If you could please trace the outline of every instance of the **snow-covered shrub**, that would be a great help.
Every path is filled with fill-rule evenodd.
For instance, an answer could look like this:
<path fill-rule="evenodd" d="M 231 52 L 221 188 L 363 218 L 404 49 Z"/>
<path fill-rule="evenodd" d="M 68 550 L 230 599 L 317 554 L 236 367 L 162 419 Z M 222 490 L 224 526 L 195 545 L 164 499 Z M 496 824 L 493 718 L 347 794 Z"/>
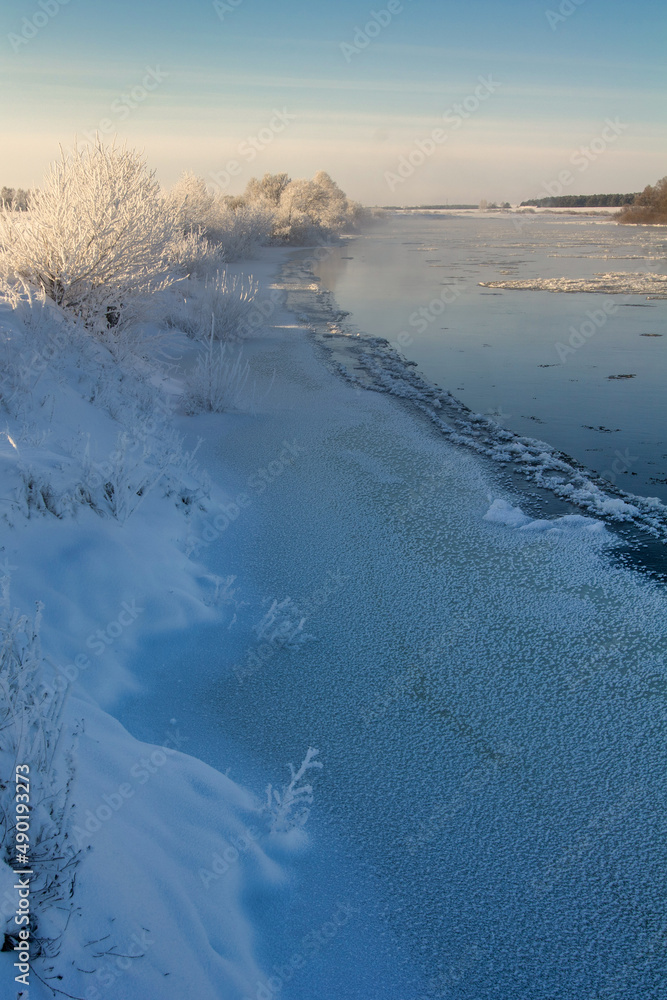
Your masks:
<path fill-rule="evenodd" d="M 200 467 L 196 457 L 204 438 L 199 438 L 193 448 L 189 450 L 185 447 L 185 438 L 172 427 L 166 425 L 161 428 L 157 445 L 157 453 L 159 465 L 166 465 L 165 474 L 162 480 L 165 496 L 173 497 L 179 509 L 186 512 L 196 507 L 203 509 L 203 504 L 210 496 L 211 480 L 208 474 Z"/>
<path fill-rule="evenodd" d="M 209 340 L 212 319 L 216 338 L 226 340 L 240 339 L 258 291 L 258 284 L 251 275 L 229 275 L 224 271 L 218 271 L 215 275 L 207 278 L 204 282 L 190 281 L 179 286 L 180 297 L 175 296 L 167 318 L 168 324 L 181 329 L 190 336 Z"/>
<path fill-rule="evenodd" d="M 303 828 L 310 814 L 310 807 L 314 801 L 312 784 L 301 782 L 309 770 L 323 768 L 322 762 L 314 760 L 320 751 L 309 746 L 306 756 L 299 769 L 295 771 L 293 764 L 289 763 L 291 779 L 280 791 L 269 784 L 266 790 L 267 801 L 264 809 L 268 816 L 271 833 L 285 833 L 294 829 Z"/>
<path fill-rule="evenodd" d="M 252 203 L 245 199 L 226 197 L 215 197 L 208 192 L 204 178 L 186 172 L 166 196 L 165 204 L 170 217 L 176 222 L 180 236 L 186 238 L 184 242 L 177 241 L 172 252 L 175 259 L 185 267 L 188 273 L 200 273 L 206 268 L 210 273 L 209 256 L 216 253 L 225 261 L 229 262 L 251 257 L 260 246 L 269 242 L 273 226 L 272 212 L 262 199 Z"/>
<path fill-rule="evenodd" d="M 121 432 L 118 436 L 115 449 L 103 464 L 103 475 L 93 478 L 96 471 L 93 463 L 88 478 L 89 483 L 102 480 L 100 484 L 104 500 L 111 515 L 123 524 L 134 512 L 155 483 L 159 481 L 164 473 L 166 464 L 159 468 L 149 467 L 143 459 L 142 455 L 133 453 L 129 436 L 126 432 Z"/>
<path fill-rule="evenodd" d="M 37 459 L 30 463 L 18 462 L 16 466 L 16 484 L 10 503 L 27 519 L 36 516 L 51 516 L 61 519 L 75 516 L 80 507 L 90 507 L 97 515 L 114 518 L 123 524 L 157 485 L 162 483 L 167 494 L 183 486 L 185 456 L 157 450 L 149 456 L 127 430 L 118 433 L 114 449 L 99 461 L 93 460 L 90 453 L 90 440 L 86 441 L 83 450 L 74 447 L 70 455 L 54 464 L 53 457 L 49 457 L 47 467 Z"/>
<path fill-rule="evenodd" d="M 211 239 L 219 243 L 228 262 L 251 258 L 260 246 L 268 244 L 272 236 L 274 225 L 274 212 L 264 204 L 253 204 L 239 203 L 238 199 L 227 199 L 216 201 L 215 221 L 209 230 Z"/>
<path fill-rule="evenodd" d="M 14 211 L 28 211 L 30 199 L 32 192 L 20 188 L 15 189 L 3 186 L 0 192 L 0 205 Z"/>
<path fill-rule="evenodd" d="M 177 233 L 176 222 L 167 214 L 157 181 L 139 154 L 124 147 L 105 147 L 99 140 L 94 146 L 76 147 L 68 155 L 61 149 L 61 159 L 53 164 L 42 187 L 33 194 L 29 213 L 0 210 L 0 268 L 5 281 L 18 281 L 42 290 L 50 299 L 90 321 L 98 318 L 112 326 L 126 302 L 169 282 L 168 250 Z"/>
<path fill-rule="evenodd" d="M 76 734 L 66 732 L 63 717 L 66 688 L 53 686 L 45 682 L 39 636 L 41 607 L 33 620 L 10 609 L 8 577 L 3 577 L 0 611 L 0 768 L 4 779 L 0 786 L 0 861 L 11 868 L 28 867 L 35 873 L 30 878 L 32 935 L 42 954 L 55 956 L 70 912 L 79 855 L 69 842 L 72 822 L 72 788 L 74 777 L 73 748 Z M 15 820 L 17 813 L 15 774 L 17 765 L 28 765 L 29 805 L 29 848 L 27 865 L 18 865 Z M 7 947 L 13 948 L 18 940 L 13 916 L 1 927 Z"/>
<path fill-rule="evenodd" d="M 20 483 L 16 493 L 18 505 L 28 519 L 33 513 L 42 514 L 50 514 L 58 518 L 62 517 L 64 512 L 63 498 L 51 480 L 48 474 L 42 470 L 38 470 L 28 467 L 20 467 L 19 472 Z"/>
<path fill-rule="evenodd" d="M 258 284 L 252 275 L 229 275 L 223 271 L 206 280 L 199 298 L 197 307 L 202 325 L 213 316 L 216 338 L 232 340 L 240 336 L 239 331 L 250 313 L 258 291 Z"/>
<path fill-rule="evenodd" d="M 189 378 L 184 400 L 186 410 L 191 414 L 201 412 L 223 412 L 227 410 L 240 408 L 249 374 L 249 364 L 243 361 L 241 351 L 232 357 L 227 343 L 221 343 L 215 339 L 215 321 L 212 317 L 209 338 L 199 355 Z"/>
<path fill-rule="evenodd" d="M 169 249 L 170 258 L 179 270 L 187 276 L 205 279 L 214 274 L 222 268 L 226 260 L 224 249 L 221 245 L 211 241 L 199 231 L 191 231 L 175 239 Z"/>

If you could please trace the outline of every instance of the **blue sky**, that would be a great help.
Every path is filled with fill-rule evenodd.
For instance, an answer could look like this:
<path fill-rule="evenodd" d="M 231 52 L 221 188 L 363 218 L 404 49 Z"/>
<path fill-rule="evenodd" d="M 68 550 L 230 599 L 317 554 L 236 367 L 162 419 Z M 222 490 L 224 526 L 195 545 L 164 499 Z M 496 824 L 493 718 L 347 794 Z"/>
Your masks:
<path fill-rule="evenodd" d="M 219 0 L 217 11 L 210 0 L 124 0 L 102 3 L 95 0 L 4 0 L 0 14 L 1 77 L 4 112 L 0 124 L 1 184 L 28 186 L 38 183 L 61 143 L 66 146 L 99 128 L 143 149 L 165 186 L 173 183 L 184 169 L 192 169 L 231 194 L 241 190 L 250 176 L 283 169 L 298 177 L 327 169 L 349 194 L 369 204 L 405 204 L 529 198 L 562 183 L 564 193 L 637 190 L 667 173 L 667 10 L 663 0 L 641 0 L 632 4 L 615 0 L 472 0 L 466 4 L 416 0 L 378 0 L 334 0 L 324 3 L 265 0 Z M 492 82 L 492 90 L 475 106 L 480 78 Z M 451 110 L 467 100 L 465 117 Z M 438 142 L 431 141 L 433 129 L 442 129 Z"/>

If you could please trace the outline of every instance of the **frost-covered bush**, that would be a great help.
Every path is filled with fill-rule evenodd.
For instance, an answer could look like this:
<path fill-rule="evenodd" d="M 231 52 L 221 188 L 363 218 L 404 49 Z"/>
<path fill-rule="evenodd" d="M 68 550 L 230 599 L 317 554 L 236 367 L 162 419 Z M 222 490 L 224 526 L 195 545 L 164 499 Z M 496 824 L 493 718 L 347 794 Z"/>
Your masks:
<path fill-rule="evenodd" d="M 41 953 L 52 956 L 57 954 L 70 909 L 79 855 L 69 842 L 72 820 L 73 750 L 75 735 L 67 732 L 63 720 L 65 688 L 53 686 L 44 681 L 39 635 L 41 607 L 33 619 L 20 615 L 9 607 L 8 578 L 3 577 L 0 607 L 0 768 L 3 778 L 0 788 L 0 869 L 26 867 L 34 871 L 30 881 L 33 937 Z M 18 864 L 15 819 L 17 815 L 15 772 L 17 765 L 28 765 L 27 781 L 29 801 L 29 848 L 27 865 Z M 0 926 L 4 939 L 4 947 L 15 948 L 18 929 L 12 918 Z M 24 766 L 19 774 L 26 776 Z"/>
<path fill-rule="evenodd" d="M 88 507 L 101 516 L 110 516 L 124 524 L 166 472 L 169 461 L 166 456 L 161 456 L 161 463 L 148 463 L 140 452 L 134 452 L 128 433 L 119 432 L 115 448 L 101 464 L 91 461 L 87 448 L 79 464 L 73 456 L 59 469 L 45 469 L 35 465 L 19 464 L 17 470 L 18 483 L 14 491 L 14 508 L 27 518 L 50 515 L 60 519 L 75 516 L 78 508 Z"/>
<path fill-rule="evenodd" d="M 19 472 L 20 483 L 16 493 L 17 505 L 28 519 L 34 514 L 50 514 L 59 518 L 63 516 L 64 510 L 63 496 L 53 483 L 48 473 L 29 467 L 20 467 Z"/>
<path fill-rule="evenodd" d="M 289 764 L 291 780 L 279 790 L 268 784 L 266 791 L 267 799 L 265 809 L 269 819 L 271 833 L 285 833 L 303 827 L 307 821 L 313 801 L 313 789 L 311 784 L 301 782 L 309 770 L 323 768 L 322 762 L 314 760 L 320 751 L 309 746 L 306 756 L 299 769 L 295 771 L 293 764 Z"/>
<path fill-rule="evenodd" d="M 207 343 L 202 349 L 190 375 L 184 397 L 185 407 L 188 413 L 209 412 L 223 412 L 227 410 L 240 408 L 249 374 L 249 364 L 243 361 L 240 350 L 233 358 L 226 343 L 221 343 L 215 339 L 215 319 L 211 320 L 211 330 Z"/>
<path fill-rule="evenodd" d="M 31 193 L 21 188 L 15 189 L 3 186 L 0 192 L 0 205 L 14 211 L 28 211 Z"/>
<path fill-rule="evenodd" d="M 226 258 L 223 247 L 204 236 L 201 231 L 191 231 L 175 239 L 169 249 L 170 258 L 179 270 L 187 276 L 204 280 L 223 268 Z"/>
<path fill-rule="evenodd" d="M 139 506 L 143 499 L 163 476 L 168 462 L 166 456 L 157 465 L 150 465 L 145 461 L 142 452 L 134 450 L 128 433 L 124 431 L 118 434 L 115 448 L 98 469 L 91 461 L 86 451 L 82 465 L 82 485 L 92 491 L 95 487 L 102 499 L 96 498 L 96 507 L 104 512 L 107 510 L 119 522 L 124 523 Z"/>
<path fill-rule="evenodd" d="M 167 318 L 168 324 L 181 329 L 190 336 L 208 340 L 210 334 L 212 319 L 216 338 L 224 340 L 240 339 L 258 292 L 258 284 L 251 275 L 229 275 L 223 270 L 203 282 L 193 281 L 180 285 L 180 298 L 175 297 Z"/>
<path fill-rule="evenodd" d="M 105 147 L 99 140 L 95 146 L 76 147 L 53 164 L 42 187 L 33 194 L 28 214 L 0 209 L 0 270 L 5 282 L 15 280 L 40 289 L 51 299 L 89 321 L 101 317 L 114 324 L 124 303 L 169 282 L 169 248 L 177 234 L 176 222 L 167 214 L 157 181 L 139 154 L 124 147 Z"/>
<path fill-rule="evenodd" d="M 165 200 L 165 208 L 170 216 L 176 223 L 181 233 L 185 235 L 191 233 L 200 233 L 207 235 L 214 220 L 216 200 L 208 191 L 204 179 L 195 175 L 191 172 L 185 172 L 169 192 Z"/>
<path fill-rule="evenodd" d="M 252 257 L 260 246 L 268 244 L 271 240 L 274 223 L 273 212 L 263 204 L 254 204 L 238 203 L 237 198 L 218 201 L 214 226 L 210 230 L 211 238 L 218 242 L 222 248 L 226 260 L 231 262 Z"/>
<path fill-rule="evenodd" d="M 204 179 L 186 172 L 167 195 L 165 203 L 171 218 L 176 221 L 180 234 L 187 239 L 181 246 L 181 255 L 185 257 L 186 268 L 188 256 L 193 256 L 195 260 L 214 252 L 227 262 L 250 258 L 255 253 L 258 247 L 269 242 L 273 225 L 273 214 L 261 201 L 252 202 L 242 199 L 226 197 L 215 197 L 208 192 Z M 203 245 L 198 245 L 200 240 L 205 241 Z"/>

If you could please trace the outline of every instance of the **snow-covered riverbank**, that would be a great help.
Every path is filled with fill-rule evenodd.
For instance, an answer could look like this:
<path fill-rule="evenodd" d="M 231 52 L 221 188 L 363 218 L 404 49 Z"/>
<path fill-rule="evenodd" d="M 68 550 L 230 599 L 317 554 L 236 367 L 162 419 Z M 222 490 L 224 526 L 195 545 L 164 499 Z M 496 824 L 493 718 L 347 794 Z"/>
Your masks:
<path fill-rule="evenodd" d="M 177 428 L 178 395 L 196 349 L 182 333 L 145 326 L 143 343 L 125 334 L 100 345 L 48 303 L 2 308 L 3 398 L 6 416 L 0 456 L 3 474 L 2 518 L 4 683 L 14 648 L 25 692 L 12 709 L 25 715 L 20 746 L 3 743 L 3 775 L 13 770 L 12 749 L 33 767 L 31 829 L 33 942 L 30 996 L 52 996 L 51 988 L 76 997 L 237 996 L 261 973 L 255 963 L 247 897 L 262 898 L 283 875 L 260 842 L 269 830 L 256 797 L 191 757 L 176 724 L 146 709 L 152 745 L 139 744 L 97 704 L 112 711 L 120 692 L 141 684 L 141 665 L 133 653 L 139 640 L 218 619 L 225 584 L 187 554 L 194 511 L 216 515 L 227 496 L 218 483 L 211 483 L 195 459 L 196 439 L 188 441 L 187 419 Z M 17 933 L 15 876 L 3 865 L 2 916 L 7 943 L 13 946 Z M 49 742 L 42 718 L 54 717 L 48 770 L 37 774 L 32 741 L 36 732 Z M 3 997 L 15 993 L 11 950 L 2 956 Z M 31 654 L 37 665 L 35 679 L 25 676 Z M 42 627 L 35 638 L 35 608 Z"/>

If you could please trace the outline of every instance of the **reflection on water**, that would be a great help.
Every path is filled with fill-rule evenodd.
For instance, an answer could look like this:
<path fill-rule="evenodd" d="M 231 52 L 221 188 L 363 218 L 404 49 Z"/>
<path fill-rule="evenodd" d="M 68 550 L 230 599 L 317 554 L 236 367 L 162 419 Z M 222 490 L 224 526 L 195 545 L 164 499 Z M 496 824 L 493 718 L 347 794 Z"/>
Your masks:
<path fill-rule="evenodd" d="M 370 335 L 385 337 L 419 366 L 427 378 L 452 392 L 474 411 L 484 413 L 518 433 L 548 441 L 625 490 L 667 500 L 667 445 L 662 434 L 667 418 L 667 395 L 663 392 L 667 370 L 667 301 L 624 295 L 499 290 L 480 287 L 479 281 L 593 276 L 600 273 L 645 271 L 663 275 L 667 269 L 667 242 L 663 231 L 640 227 L 620 227 L 611 220 L 547 217 L 391 216 L 383 226 L 336 249 L 316 266 L 316 272 L 358 329 Z"/>

